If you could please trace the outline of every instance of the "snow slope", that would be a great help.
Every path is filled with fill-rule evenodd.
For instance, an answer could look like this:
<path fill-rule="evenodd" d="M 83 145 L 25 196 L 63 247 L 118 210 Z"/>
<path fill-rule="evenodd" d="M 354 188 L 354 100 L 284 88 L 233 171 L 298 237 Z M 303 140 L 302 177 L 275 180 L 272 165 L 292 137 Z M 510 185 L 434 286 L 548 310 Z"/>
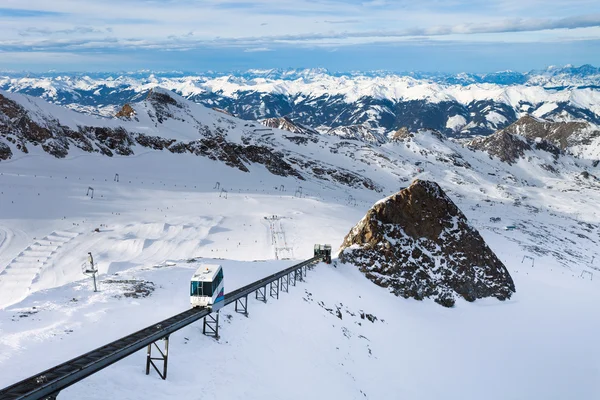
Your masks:
<path fill-rule="evenodd" d="M 223 263 L 228 291 L 295 263 L 291 260 L 278 260 L 268 217 L 276 215 L 294 259 L 311 257 L 313 243 L 331 243 L 334 249 L 373 203 L 407 185 L 415 177 L 437 181 L 479 231 L 512 274 L 517 291 L 510 301 L 458 302 L 454 309 L 445 309 L 430 301 L 419 302 L 398 298 L 370 282 L 352 267 L 320 264 L 295 288 L 264 305 L 251 299 L 248 319 L 227 308 L 222 312 L 220 342 L 203 336 L 198 323 L 171 336 L 168 380 L 144 374 L 145 352 L 141 351 L 60 393 L 63 399 L 127 398 L 132 399 L 189 398 L 215 399 L 304 398 L 393 399 L 397 398 L 452 399 L 597 398 L 600 394 L 600 345 L 596 338 L 600 325 L 597 309 L 600 299 L 599 275 L 600 183 L 580 175 L 585 170 L 599 175 L 590 162 L 565 156 L 557 158 L 541 150 L 529 151 L 512 166 L 426 131 L 376 148 L 354 141 L 338 147 L 339 139 L 326 137 L 315 144 L 290 144 L 275 130 L 270 140 L 278 146 L 370 178 L 382 188 L 382 193 L 310 176 L 305 181 L 271 174 L 262 164 L 251 164 L 247 173 L 209 158 L 140 148 L 130 157 L 75 153 L 61 160 L 42 154 L 18 155 L 0 166 L 0 388 L 188 308 L 188 280 L 201 261 Z M 92 293 L 91 281 L 80 272 L 90 250 L 100 270 L 100 293 Z M 85 195 L 89 187 L 94 187 L 94 198 Z M 150 293 L 145 297 L 130 297 L 135 293 Z"/>

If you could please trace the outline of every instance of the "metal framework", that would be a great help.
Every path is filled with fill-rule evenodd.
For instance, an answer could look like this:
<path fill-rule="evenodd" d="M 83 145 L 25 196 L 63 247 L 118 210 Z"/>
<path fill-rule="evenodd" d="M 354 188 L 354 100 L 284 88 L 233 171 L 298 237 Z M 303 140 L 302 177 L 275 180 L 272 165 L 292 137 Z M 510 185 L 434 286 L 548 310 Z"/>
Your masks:
<path fill-rule="evenodd" d="M 281 277 L 280 282 L 281 291 L 283 291 L 287 293 L 289 292 L 289 275 L 285 275 Z"/>
<path fill-rule="evenodd" d="M 270 297 L 274 298 L 279 299 L 279 290 L 280 292 L 279 278 L 278 280 L 270 282 Z"/>
<path fill-rule="evenodd" d="M 256 300 L 262 301 L 265 303 L 267 302 L 266 291 L 266 286 L 262 287 L 260 287 L 256 289 L 255 296 Z"/>
<path fill-rule="evenodd" d="M 247 317 L 249 316 L 247 309 L 248 296 L 245 296 L 235 300 L 235 311 L 244 315 Z"/>
<path fill-rule="evenodd" d="M 159 322 L 77 357 L 0 390 L 0 400 L 38 400 L 55 399 L 60 391 L 130 355 L 146 347 L 149 347 L 146 368 L 148 373 L 151 364 L 164 380 L 167 374 L 168 348 L 168 341 L 165 341 L 165 351 L 161 351 L 156 342 L 168 338 L 171 333 L 175 332 L 192 323 L 208 316 L 217 323 L 205 320 L 204 330 L 210 332 L 213 327 L 215 336 L 218 337 L 218 316 L 212 316 L 209 308 L 192 308 L 181 313 Z M 278 281 L 286 275 L 288 285 L 291 277 L 294 286 L 298 275 L 302 275 L 302 268 L 322 260 L 323 255 L 317 255 L 312 258 L 254 282 L 225 295 L 224 306 L 236 302 L 236 312 L 238 305 L 247 315 L 247 296 L 253 292 L 261 291 L 263 299 L 266 303 L 266 287 L 272 282 Z M 157 349 L 162 357 L 152 357 L 152 344 Z M 164 361 L 162 374 L 154 361 Z"/>
<path fill-rule="evenodd" d="M 157 344 L 157 342 L 148 345 L 147 352 L 146 371 L 146 375 L 149 375 L 150 371 L 150 366 L 152 366 L 163 380 L 166 380 L 167 375 L 168 355 L 168 351 L 169 337 L 167 336 L 162 339 L 164 342 L 164 353 Z M 152 357 L 152 346 L 154 346 L 160 355 L 160 357 Z M 163 369 L 162 373 L 154 362 L 155 361 L 162 361 L 163 363 L 162 368 Z"/>
<path fill-rule="evenodd" d="M 217 311 L 208 315 L 204 318 L 203 329 L 203 334 L 207 336 L 214 337 L 217 341 L 219 338 L 218 330 L 219 326 L 219 312 Z"/>

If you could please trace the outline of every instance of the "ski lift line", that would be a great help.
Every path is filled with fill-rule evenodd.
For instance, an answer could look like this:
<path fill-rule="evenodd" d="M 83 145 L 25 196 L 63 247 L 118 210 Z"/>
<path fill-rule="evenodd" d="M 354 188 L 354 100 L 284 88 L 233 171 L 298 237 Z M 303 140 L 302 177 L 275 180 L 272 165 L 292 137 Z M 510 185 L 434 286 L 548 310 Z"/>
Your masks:
<path fill-rule="evenodd" d="M 0 390 L 0 400 L 32 400 L 55 399 L 60 391 L 97 372 L 159 340 L 164 338 L 188 325 L 209 315 L 211 310 L 204 308 L 192 308 L 103 346 Z M 312 258 L 256 281 L 225 295 L 224 306 L 228 305 L 263 287 L 307 266 L 325 259 L 326 255 L 318 255 Z"/>

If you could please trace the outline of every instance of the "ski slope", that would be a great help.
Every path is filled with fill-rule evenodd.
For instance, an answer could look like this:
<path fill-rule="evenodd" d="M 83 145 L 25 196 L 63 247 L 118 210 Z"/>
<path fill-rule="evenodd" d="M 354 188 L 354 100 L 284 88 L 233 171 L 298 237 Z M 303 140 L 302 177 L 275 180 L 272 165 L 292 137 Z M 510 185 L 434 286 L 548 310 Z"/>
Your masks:
<path fill-rule="evenodd" d="M 212 160 L 191 155 L 149 151 L 132 157 L 106 157 L 85 154 L 59 160 L 43 154 L 20 156 L 0 165 L 0 388 L 189 308 L 188 281 L 200 262 L 222 263 L 225 270 L 225 287 L 229 291 L 295 263 L 282 258 L 310 258 L 314 243 L 330 243 L 337 249 L 345 235 L 379 198 L 398 190 L 403 178 L 435 179 L 463 211 L 508 268 L 518 291 L 507 303 L 491 299 L 469 303 L 461 300 L 454 309 L 446 309 L 429 300 L 420 302 L 398 298 L 370 282 L 350 265 L 318 265 L 302 283 L 265 304 L 249 299 L 249 319 L 227 308 L 222 311 L 220 342 L 202 335 L 200 324 L 190 326 L 171 336 L 168 380 L 144 375 L 145 352 L 140 352 L 61 392 L 60 399 L 165 399 L 266 399 L 342 398 L 347 399 L 460 399 L 591 399 L 600 397 L 600 318 L 596 309 L 600 301 L 599 241 L 598 187 L 577 178 L 578 165 L 566 158 L 559 174 L 548 173 L 537 161 L 522 160 L 511 166 L 427 134 L 406 143 L 385 145 L 382 152 L 399 163 L 394 167 L 359 147 L 355 169 L 363 168 L 360 160 L 369 159 L 368 175 L 385 187 L 384 193 L 345 187 L 332 182 L 278 177 L 256 164 L 248 174 Z M 91 280 L 81 273 L 89 250 L 100 269 L 99 293 L 93 293 Z M 467 170 L 439 160 L 458 152 L 472 166 Z M 278 216 L 276 230 L 271 229 L 268 216 Z M 290 248 L 276 261 L 277 248 Z M 505 225 L 517 225 L 516 231 L 504 231 Z M 500 224 L 489 220 L 492 216 L 502 216 Z M 94 199 L 85 194 L 93 186 Z"/>

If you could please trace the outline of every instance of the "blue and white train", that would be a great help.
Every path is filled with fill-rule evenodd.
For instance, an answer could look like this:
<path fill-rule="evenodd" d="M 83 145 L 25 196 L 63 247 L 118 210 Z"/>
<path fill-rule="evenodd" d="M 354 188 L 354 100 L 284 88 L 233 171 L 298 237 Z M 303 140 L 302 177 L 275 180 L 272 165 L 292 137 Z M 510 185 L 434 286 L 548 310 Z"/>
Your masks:
<path fill-rule="evenodd" d="M 196 271 L 191 279 L 191 283 L 190 298 L 192 307 L 206 307 L 211 308 L 214 312 L 222 307 L 224 303 L 224 293 L 223 270 L 220 265 L 210 264 L 202 264 Z"/>

